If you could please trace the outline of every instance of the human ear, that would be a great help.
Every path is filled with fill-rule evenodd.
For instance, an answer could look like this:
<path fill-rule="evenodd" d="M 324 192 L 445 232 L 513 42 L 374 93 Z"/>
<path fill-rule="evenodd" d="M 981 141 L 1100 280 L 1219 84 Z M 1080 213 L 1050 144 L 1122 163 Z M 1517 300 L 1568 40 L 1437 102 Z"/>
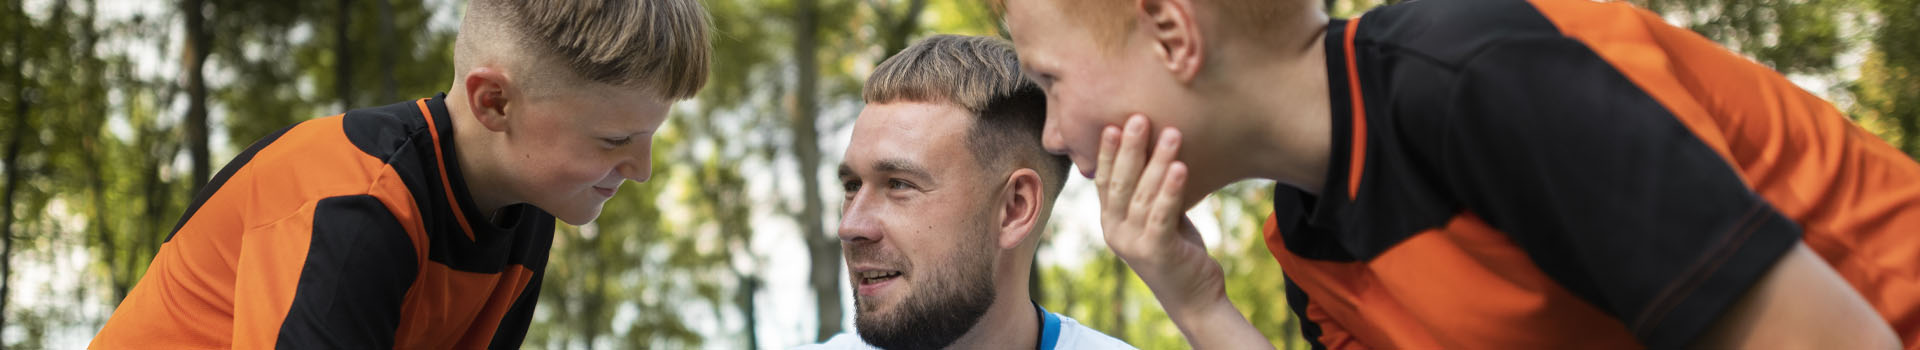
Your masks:
<path fill-rule="evenodd" d="M 1190 83 L 1197 74 L 1204 59 L 1204 42 L 1201 28 L 1194 21 L 1194 4 L 1189 0 L 1139 0 L 1139 11 L 1145 15 L 1143 28 L 1149 32 L 1154 42 L 1152 47 L 1163 65 L 1182 83 Z"/>
<path fill-rule="evenodd" d="M 467 73 L 464 84 L 467 99 L 466 103 L 474 118 L 491 131 L 500 132 L 507 131 L 508 106 L 511 101 L 509 90 L 514 86 L 506 75 L 499 71 L 490 67 L 480 66 Z"/>
<path fill-rule="evenodd" d="M 1013 172 L 1001 190 L 1002 201 L 999 205 L 1000 219 L 997 226 L 996 243 L 1000 249 L 1012 249 L 1020 245 L 1032 232 L 1046 213 L 1042 210 L 1044 201 L 1044 188 L 1039 174 L 1031 168 L 1020 168 Z"/>

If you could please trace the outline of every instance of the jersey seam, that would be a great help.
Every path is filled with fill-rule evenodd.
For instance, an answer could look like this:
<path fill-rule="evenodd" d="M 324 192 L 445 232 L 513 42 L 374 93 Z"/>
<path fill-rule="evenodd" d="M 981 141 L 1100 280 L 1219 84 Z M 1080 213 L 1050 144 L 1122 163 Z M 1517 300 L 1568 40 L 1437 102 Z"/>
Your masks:
<path fill-rule="evenodd" d="M 1631 329 L 1644 336 L 1662 321 L 1667 313 L 1686 300 L 1689 295 L 1713 275 L 1723 265 L 1734 256 L 1744 242 L 1763 226 L 1769 217 L 1764 213 L 1766 206 L 1762 203 L 1754 203 L 1740 220 L 1735 221 L 1737 225 L 1728 229 L 1713 252 L 1691 266 L 1681 280 L 1671 284 L 1643 310 L 1638 320 L 1632 323 Z"/>

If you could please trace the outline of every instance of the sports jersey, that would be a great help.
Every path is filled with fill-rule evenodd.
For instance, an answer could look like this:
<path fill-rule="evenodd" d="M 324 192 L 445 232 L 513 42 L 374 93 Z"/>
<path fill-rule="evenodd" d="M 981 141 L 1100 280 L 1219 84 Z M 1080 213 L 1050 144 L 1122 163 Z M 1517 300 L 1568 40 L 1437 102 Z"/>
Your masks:
<path fill-rule="evenodd" d="M 1804 242 L 1864 296 L 1909 347 L 1920 348 L 1920 244 L 1920 165 L 1781 75 L 1627 3 L 1578 0 L 1421 0 L 1377 9 L 1351 20 L 1332 20 L 1325 39 L 1333 126 L 1333 149 L 1325 185 L 1315 194 L 1284 186 L 1277 187 L 1265 240 L 1288 279 L 1288 299 L 1314 345 L 1336 348 L 1491 349 L 1684 347 L 1700 336 L 1795 244 Z"/>
<path fill-rule="evenodd" d="M 92 348 L 446 348 L 519 347 L 531 318 L 552 240 L 554 217 L 524 203 L 499 210 L 493 223 L 483 222 L 458 165 L 451 121 L 443 95 L 302 122 L 258 140 L 225 166 L 196 197 L 158 252 L 148 270 L 92 342 Z"/>
<path fill-rule="evenodd" d="M 1047 311 L 1036 304 L 1035 308 L 1042 317 L 1040 324 L 1042 328 L 1036 348 L 1040 350 L 1052 350 L 1056 349 L 1071 350 L 1083 349 L 1087 350 L 1134 349 L 1131 345 L 1082 325 L 1072 318 Z M 805 345 L 795 348 L 795 350 L 877 350 L 877 348 L 864 342 L 856 332 L 839 333 L 824 343 Z"/>

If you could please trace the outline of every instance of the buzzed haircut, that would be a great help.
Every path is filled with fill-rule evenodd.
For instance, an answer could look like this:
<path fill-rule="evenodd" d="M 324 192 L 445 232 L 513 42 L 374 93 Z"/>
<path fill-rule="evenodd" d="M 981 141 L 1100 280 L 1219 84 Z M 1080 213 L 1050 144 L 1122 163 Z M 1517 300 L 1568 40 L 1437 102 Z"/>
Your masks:
<path fill-rule="evenodd" d="M 1224 39 L 1234 39 L 1254 44 L 1282 43 L 1270 37 L 1301 11 L 1323 11 L 1320 0 L 1194 0 L 1194 12 L 1206 12 L 1195 16 L 1206 16 L 1216 21 L 1205 26 L 1219 29 Z M 1117 49 L 1126 32 L 1135 29 L 1135 17 L 1139 7 L 1138 0 L 1019 0 L 1024 1 L 1043 1 L 1066 14 L 1064 20 L 1089 30 L 1097 47 L 1108 50 Z M 990 0 L 990 7 L 999 15 L 1004 15 L 1006 0 Z"/>
<path fill-rule="evenodd" d="M 955 105 L 968 111 L 975 117 L 966 136 L 966 146 L 983 168 L 1001 170 L 1017 167 L 1033 168 L 1042 176 L 1048 199 L 1056 195 L 1065 181 L 1070 163 L 1067 157 L 1049 154 L 1041 144 L 1046 115 L 1046 102 L 1043 90 L 1022 73 L 1016 53 L 1011 44 L 999 38 L 950 35 L 937 35 L 921 40 L 881 63 L 867 80 L 863 93 L 865 103 L 919 102 Z"/>
<path fill-rule="evenodd" d="M 529 54 L 530 62 L 551 63 L 566 68 L 559 71 L 587 81 L 622 87 L 644 86 L 667 100 L 689 99 L 704 87 L 708 74 L 711 52 L 708 34 L 710 23 L 707 13 L 697 0 L 471 0 L 460 33 L 458 56 L 478 55 L 474 40 L 502 40 L 512 45 L 506 48 Z M 464 68 L 473 62 L 456 62 Z M 456 57 L 457 61 L 473 58 Z"/>

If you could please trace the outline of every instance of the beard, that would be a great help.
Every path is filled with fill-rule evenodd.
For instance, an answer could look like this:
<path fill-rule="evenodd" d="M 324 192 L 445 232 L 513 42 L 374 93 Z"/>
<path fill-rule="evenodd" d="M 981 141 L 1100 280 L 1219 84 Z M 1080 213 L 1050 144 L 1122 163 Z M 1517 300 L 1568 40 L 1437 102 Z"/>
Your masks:
<path fill-rule="evenodd" d="M 913 276 L 925 285 L 917 285 L 912 294 L 904 296 L 897 307 L 889 313 L 881 314 L 877 307 L 856 294 L 856 329 L 863 340 L 870 345 L 884 349 L 938 349 L 950 345 L 973 328 L 995 300 L 995 285 L 992 277 L 994 249 L 990 237 L 981 237 L 975 242 L 985 242 L 962 247 L 949 261 L 931 265 L 932 269 L 922 276 Z M 849 254 L 857 253 L 850 249 Z"/>

